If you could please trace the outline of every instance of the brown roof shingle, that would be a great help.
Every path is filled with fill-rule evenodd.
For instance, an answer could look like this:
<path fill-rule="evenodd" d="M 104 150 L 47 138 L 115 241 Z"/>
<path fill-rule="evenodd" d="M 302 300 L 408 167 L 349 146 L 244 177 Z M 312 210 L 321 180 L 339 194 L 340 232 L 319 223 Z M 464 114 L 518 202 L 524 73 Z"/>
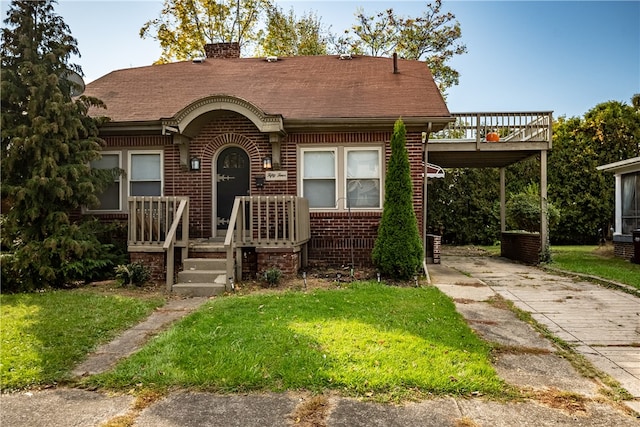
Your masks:
<path fill-rule="evenodd" d="M 202 63 L 180 62 L 114 71 L 88 84 L 84 94 L 99 98 L 108 106 L 98 114 L 109 116 L 114 122 L 152 121 L 171 118 L 183 108 L 200 99 L 214 95 L 231 95 L 250 102 L 267 114 L 282 115 L 284 119 L 353 118 L 446 117 L 450 114 L 427 66 L 423 62 L 398 59 L 398 74 L 393 73 L 393 59 L 363 56 L 348 60 L 341 60 L 334 56 L 306 56 L 302 57 L 279 58 L 277 62 L 268 62 L 262 58 L 208 59 Z"/>

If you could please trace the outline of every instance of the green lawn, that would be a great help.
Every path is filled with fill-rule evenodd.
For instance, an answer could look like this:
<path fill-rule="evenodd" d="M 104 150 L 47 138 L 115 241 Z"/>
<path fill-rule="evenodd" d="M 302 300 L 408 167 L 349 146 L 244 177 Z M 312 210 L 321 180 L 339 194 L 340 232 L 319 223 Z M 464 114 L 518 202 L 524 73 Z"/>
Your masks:
<path fill-rule="evenodd" d="M 230 296 L 213 300 L 150 342 L 144 349 L 118 365 L 116 370 L 87 379 L 89 384 L 118 389 L 140 386 L 156 388 L 185 387 L 220 392 L 307 390 L 319 392 L 325 389 L 334 389 L 346 394 L 382 400 L 394 400 L 423 397 L 429 394 L 469 394 L 474 392 L 497 395 L 506 390 L 490 363 L 490 346 L 476 337 L 456 311 L 451 300 L 435 288 L 391 287 L 376 283 L 356 283 L 340 289 Z"/>
<path fill-rule="evenodd" d="M 133 298 L 101 294 L 85 290 L 65 290 L 26 294 L 14 294 L 0 295 L 0 386 L 3 391 L 7 391 L 45 384 L 53 384 L 64 380 L 75 364 L 84 359 L 86 355 L 100 343 L 105 342 L 114 337 L 120 331 L 138 322 L 163 303 L 162 298 Z"/>
<path fill-rule="evenodd" d="M 626 284 L 634 287 L 640 290 L 640 265 L 631 263 L 630 261 L 614 257 L 612 248 L 609 246 L 605 247 L 591 246 L 552 246 L 552 261 L 551 266 L 567 271 L 597 276 L 606 279 Z"/>

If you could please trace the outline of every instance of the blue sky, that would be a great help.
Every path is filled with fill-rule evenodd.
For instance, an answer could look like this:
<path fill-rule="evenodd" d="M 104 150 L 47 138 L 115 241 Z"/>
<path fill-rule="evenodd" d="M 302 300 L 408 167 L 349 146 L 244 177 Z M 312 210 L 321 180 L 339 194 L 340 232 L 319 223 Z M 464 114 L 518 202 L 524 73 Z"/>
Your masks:
<path fill-rule="evenodd" d="M 452 61 L 451 65 L 461 73 L 460 84 L 449 90 L 447 103 L 451 112 L 541 111 L 554 110 L 554 116 L 580 116 L 599 103 L 614 100 L 628 103 L 632 95 L 640 92 L 640 1 L 445 1 L 442 10 L 453 12 L 462 27 L 462 40 L 467 46 L 469 52 Z M 55 10 L 64 19 L 77 41 L 82 57 L 72 60 L 83 68 L 87 83 L 116 69 L 149 65 L 160 56 L 160 49 L 156 41 L 139 38 L 139 30 L 145 22 L 158 16 L 162 6 L 161 0 L 60 0 Z M 292 6 L 299 14 L 305 11 L 316 11 L 322 22 L 337 33 L 349 27 L 355 22 L 354 13 L 359 6 L 369 14 L 391 7 L 404 16 L 416 16 L 424 9 L 425 1 L 367 1 L 363 2 L 298 0 L 277 2 L 287 10 Z M 1 0 L 3 20 L 10 1 Z"/>

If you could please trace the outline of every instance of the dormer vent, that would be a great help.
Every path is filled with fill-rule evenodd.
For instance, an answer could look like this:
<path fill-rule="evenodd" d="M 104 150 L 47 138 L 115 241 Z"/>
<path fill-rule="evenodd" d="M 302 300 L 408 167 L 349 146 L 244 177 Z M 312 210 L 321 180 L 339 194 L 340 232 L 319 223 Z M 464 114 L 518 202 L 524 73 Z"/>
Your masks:
<path fill-rule="evenodd" d="M 353 59 L 352 55 L 349 53 L 341 53 L 339 57 L 340 60 L 349 60 Z"/>
<path fill-rule="evenodd" d="M 193 63 L 201 63 L 205 62 L 206 58 L 204 57 L 197 57 L 192 60 Z"/>
<path fill-rule="evenodd" d="M 267 62 L 277 62 L 278 58 L 277 56 L 268 56 L 265 58 Z"/>

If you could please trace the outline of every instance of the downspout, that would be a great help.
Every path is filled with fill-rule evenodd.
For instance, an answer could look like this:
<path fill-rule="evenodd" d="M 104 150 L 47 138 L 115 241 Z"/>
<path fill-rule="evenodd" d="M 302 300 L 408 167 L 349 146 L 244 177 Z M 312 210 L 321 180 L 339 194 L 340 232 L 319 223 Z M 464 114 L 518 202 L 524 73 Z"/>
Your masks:
<path fill-rule="evenodd" d="M 427 234 L 427 201 L 428 177 L 427 179 L 428 171 L 428 142 L 433 124 L 429 122 L 427 127 L 427 131 L 423 133 L 422 141 L 423 143 L 423 161 L 424 165 L 423 180 L 423 249 L 423 267 L 427 282 L 430 286 L 431 282 L 427 267 L 427 247 L 428 243 Z"/>

